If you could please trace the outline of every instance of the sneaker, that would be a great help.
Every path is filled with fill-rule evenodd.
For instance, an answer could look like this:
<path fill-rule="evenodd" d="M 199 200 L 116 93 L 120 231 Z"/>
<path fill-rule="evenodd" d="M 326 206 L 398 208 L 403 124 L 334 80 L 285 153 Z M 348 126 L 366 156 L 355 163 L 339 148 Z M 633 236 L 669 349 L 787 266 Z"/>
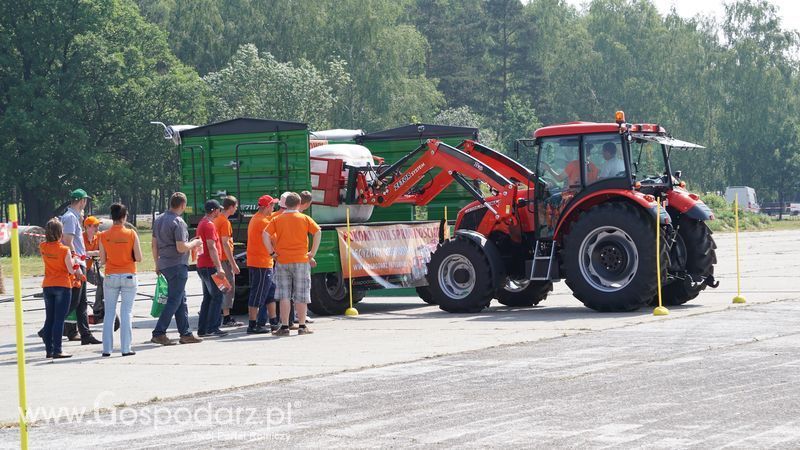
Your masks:
<path fill-rule="evenodd" d="M 219 337 L 223 337 L 228 335 L 229 334 L 227 331 L 219 330 L 218 330 L 211 333 L 208 333 L 212 336 Z"/>
<path fill-rule="evenodd" d="M 276 336 L 288 336 L 290 335 L 290 331 L 289 328 L 284 328 L 282 327 L 272 333 Z"/>
<path fill-rule="evenodd" d="M 306 317 L 306 323 L 314 323 L 314 319 L 313 321 L 310 317 Z"/>
<path fill-rule="evenodd" d="M 102 357 L 109 357 L 112 355 L 109 353 L 102 353 Z"/>
<path fill-rule="evenodd" d="M 223 322 L 221 326 L 222 327 L 227 328 L 231 328 L 240 327 L 244 325 L 243 323 L 231 318 L 232 319 Z"/>
<path fill-rule="evenodd" d="M 179 340 L 180 344 L 186 344 L 199 343 L 203 341 L 203 339 L 196 337 L 192 334 L 186 334 L 188 335 L 181 336 Z"/>
<path fill-rule="evenodd" d="M 293 325 L 290 325 L 289 329 L 292 330 L 297 330 L 299 329 L 299 325 L 295 324 L 291 324 Z"/>
<path fill-rule="evenodd" d="M 271 331 L 270 330 L 266 328 L 261 326 L 258 326 L 254 328 L 248 327 L 246 333 L 249 334 L 263 334 L 268 333 Z"/>
<path fill-rule="evenodd" d="M 62 359 L 71 358 L 72 356 L 71 354 L 59 353 L 57 354 L 53 354 L 52 357 L 54 359 Z"/>
<path fill-rule="evenodd" d="M 165 335 L 158 335 L 160 336 L 155 336 L 151 338 L 151 342 L 154 343 L 165 346 L 168 346 L 175 345 L 175 342 L 170 339 Z M 183 338 L 182 336 L 181 340 L 182 342 Z"/>
<path fill-rule="evenodd" d="M 129 356 L 133 356 L 137 354 L 136 353 L 135 351 L 132 351 L 123 353 L 122 354 L 123 357 Z"/>
<path fill-rule="evenodd" d="M 300 327 L 298 331 L 298 335 L 314 334 L 314 331 L 307 327 Z"/>

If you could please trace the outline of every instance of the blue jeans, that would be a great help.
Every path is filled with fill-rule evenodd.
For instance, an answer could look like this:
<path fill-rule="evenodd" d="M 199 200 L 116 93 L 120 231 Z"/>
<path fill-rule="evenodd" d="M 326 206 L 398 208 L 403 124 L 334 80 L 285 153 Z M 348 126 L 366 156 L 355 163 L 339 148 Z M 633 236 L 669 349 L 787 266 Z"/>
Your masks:
<path fill-rule="evenodd" d="M 217 271 L 216 268 L 198 268 L 197 271 L 202 281 L 203 298 L 200 309 L 198 324 L 198 332 L 200 335 L 207 334 L 212 334 L 220 330 L 222 319 L 222 311 L 223 293 L 217 286 L 212 277 Z"/>
<path fill-rule="evenodd" d="M 185 286 L 188 279 L 188 266 L 184 265 L 177 265 L 161 269 L 159 270 L 165 277 L 168 283 L 168 299 L 162 312 L 152 333 L 153 337 L 165 335 L 174 315 L 178 331 L 181 336 L 191 335 L 189 327 L 188 312 L 186 301 Z"/>
<path fill-rule="evenodd" d="M 116 313 L 117 300 L 121 296 L 120 319 L 120 330 L 121 350 L 122 354 L 131 352 L 132 330 L 132 311 L 138 285 L 136 274 L 128 274 L 110 274 L 105 276 L 103 288 L 105 311 L 105 317 L 109 319 L 103 321 L 103 353 L 109 354 L 113 351 L 114 317 Z"/>
<path fill-rule="evenodd" d="M 70 305 L 72 293 L 72 289 L 65 287 L 43 287 L 46 316 L 44 325 L 40 332 L 45 345 L 47 354 L 58 354 L 62 353 L 62 336 L 64 329 L 64 321 L 68 313 Z"/>

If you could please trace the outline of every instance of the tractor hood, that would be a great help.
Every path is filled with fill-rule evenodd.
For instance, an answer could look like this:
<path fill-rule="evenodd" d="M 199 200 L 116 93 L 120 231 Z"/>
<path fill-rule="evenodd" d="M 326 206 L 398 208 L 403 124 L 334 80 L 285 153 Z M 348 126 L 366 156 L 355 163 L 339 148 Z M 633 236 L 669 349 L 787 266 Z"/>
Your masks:
<path fill-rule="evenodd" d="M 676 139 L 662 135 L 637 133 L 631 133 L 631 136 L 635 139 L 653 142 L 675 148 L 696 148 L 701 149 L 706 147 L 700 145 Z"/>

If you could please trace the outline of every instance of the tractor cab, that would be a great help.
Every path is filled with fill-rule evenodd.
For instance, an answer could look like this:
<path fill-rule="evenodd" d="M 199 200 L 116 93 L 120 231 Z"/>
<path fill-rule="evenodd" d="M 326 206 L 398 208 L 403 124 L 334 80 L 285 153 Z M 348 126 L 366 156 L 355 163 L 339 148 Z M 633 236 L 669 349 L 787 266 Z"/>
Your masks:
<path fill-rule="evenodd" d="M 586 208 L 626 191 L 628 195 L 641 193 L 651 202 L 656 197 L 664 197 L 675 188 L 686 186 L 680 180 L 680 172 L 672 172 L 669 159 L 671 151 L 675 148 L 704 148 L 701 146 L 669 137 L 663 127 L 655 124 L 629 124 L 625 122 L 624 112 L 618 111 L 615 123 L 573 122 L 539 128 L 534 134 L 534 139 L 522 139 L 517 141 L 515 146 L 516 158 L 529 161 L 540 184 L 533 192 L 536 222 L 535 235 L 536 240 L 547 240 L 558 239 L 557 233 L 566 217 L 575 207 Z"/>

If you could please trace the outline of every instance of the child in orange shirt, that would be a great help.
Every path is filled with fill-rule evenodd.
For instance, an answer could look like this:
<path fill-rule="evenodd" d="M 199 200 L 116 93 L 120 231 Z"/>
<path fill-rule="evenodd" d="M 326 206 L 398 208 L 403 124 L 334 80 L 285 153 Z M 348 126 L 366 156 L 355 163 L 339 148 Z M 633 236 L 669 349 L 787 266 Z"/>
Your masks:
<path fill-rule="evenodd" d="M 312 334 L 306 325 L 307 306 L 311 301 L 310 295 L 311 277 L 310 268 L 317 263 L 314 259 L 321 240 L 321 229 L 314 220 L 298 211 L 301 200 L 298 194 L 292 193 L 286 197 L 286 210 L 269 222 L 264 232 L 272 239 L 264 239 L 268 251 L 277 261 L 275 272 L 276 298 L 280 299 L 280 308 L 281 328 L 274 333 L 279 336 L 289 335 L 290 302 L 294 300 L 299 322 L 299 334 Z M 312 249 L 308 250 L 308 234 L 313 235 Z"/>
<path fill-rule="evenodd" d="M 72 291 L 72 282 L 71 275 L 75 273 L 75 262 L 72 257 L 70 249 L 61 243 L 63 232 L 63 227 L 59 219 L 53 218 L 45 225 L 45 242 L 40 244 L 40 251 L 45 267 L 45 275 L 42 283 L 46 315 L 45 323 L 39 333 L 45 345 L 47 358 L 59 359 L 72 357 L 62 352 L 62 336 L 64 329 L 64 322 L 70 306 Z"/>

